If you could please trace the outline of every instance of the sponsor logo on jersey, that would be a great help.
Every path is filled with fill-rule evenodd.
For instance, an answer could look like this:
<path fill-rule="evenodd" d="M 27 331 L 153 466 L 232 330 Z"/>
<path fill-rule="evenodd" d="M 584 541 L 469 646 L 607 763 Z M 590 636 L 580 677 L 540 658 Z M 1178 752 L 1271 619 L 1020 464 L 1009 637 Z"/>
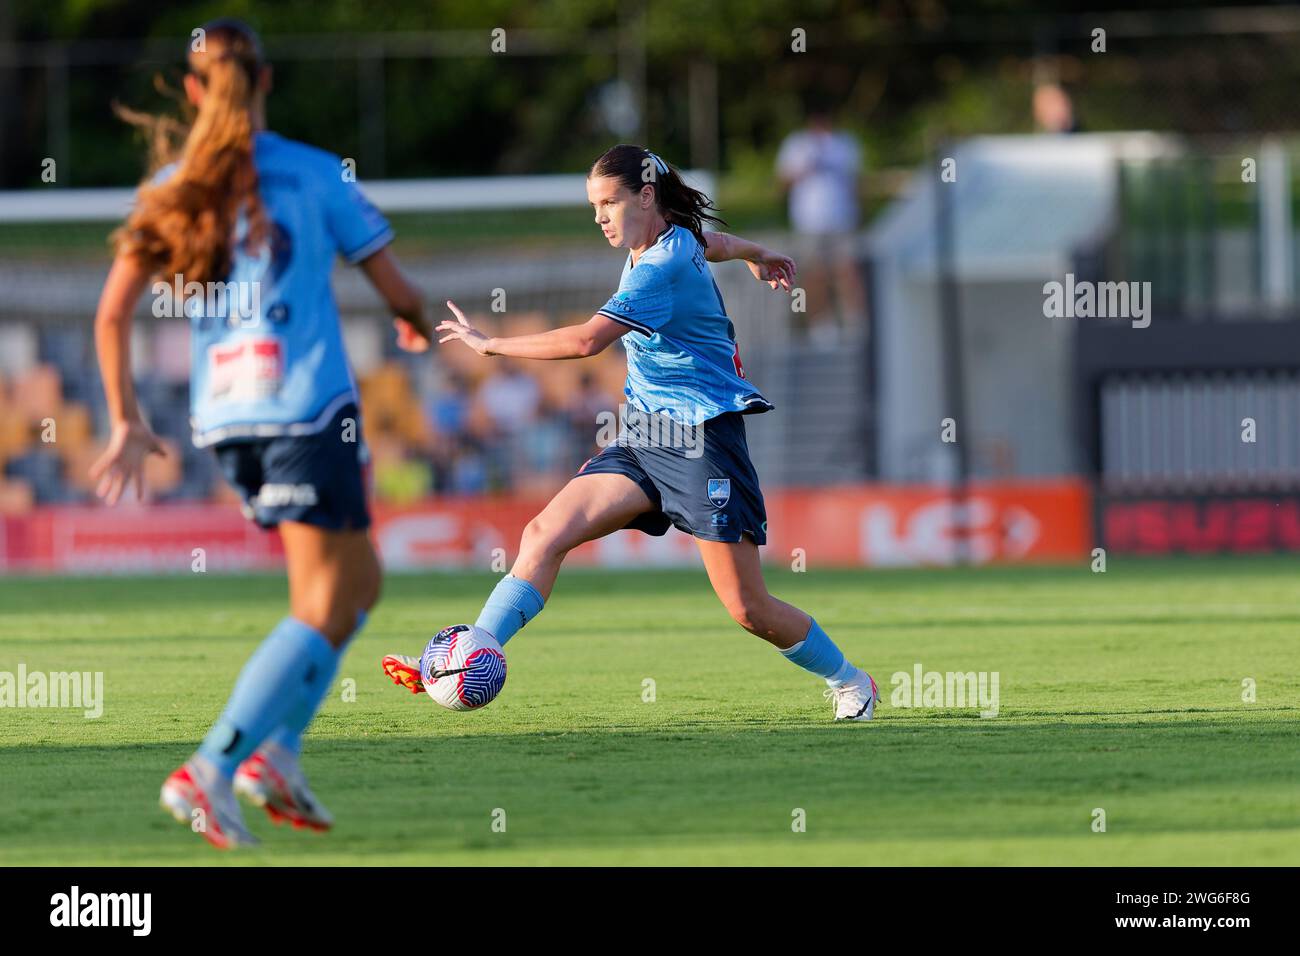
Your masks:
<path fill-rule="evenodd" d="M 624 314 L 631 314 L 636 311 L 628 293 L 616 293 L 609 301 L 606 307 Z"/>
<path fill-rule="evenodd" d="M 208 400 L 215 402 L 252 402 L 266 400 L 277 395 L 283 381 L 285 365 L 282 344 L 275 338 L 257 337 L 226 343 L 216 343 L 208 347 Z"/>

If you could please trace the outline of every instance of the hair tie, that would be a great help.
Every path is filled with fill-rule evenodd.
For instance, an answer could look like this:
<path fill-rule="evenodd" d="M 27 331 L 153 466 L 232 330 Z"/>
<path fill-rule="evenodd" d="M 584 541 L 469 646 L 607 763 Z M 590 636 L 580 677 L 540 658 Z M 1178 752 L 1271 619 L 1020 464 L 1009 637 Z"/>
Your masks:
<path fill-rule="evenodd" d="M 654 160 L 657 170 L 660 175 L 666 175 L 669 173 L 669 169 L 666 163 L 656 154 L 653 151 L 647 150 L 648 156 Z"/>

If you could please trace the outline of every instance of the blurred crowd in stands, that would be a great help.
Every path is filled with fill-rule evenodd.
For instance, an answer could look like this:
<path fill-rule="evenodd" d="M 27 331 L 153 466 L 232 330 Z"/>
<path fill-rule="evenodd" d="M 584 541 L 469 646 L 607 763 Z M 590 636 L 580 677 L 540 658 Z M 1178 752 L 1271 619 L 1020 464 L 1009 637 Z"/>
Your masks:
<path fill-rule="evenodd" d="M 480 357 L 462 346 L 434 347 L 432 355 L 410 356 L 395 349 L 384 321 L 374 317 L 344 321 L 348 352 L 361 391 L 363 435 L 370 449 L 375 498 L 396 506 L 436 494 L 553 491 L 595 453 L 599 413 L 615 410 L 621 401 L 626 364 L 620 345 L 584 362 L 532 362 Z M 89 324 L 65 322 L 0 324 L 0 513 L 22 513 L 38 505 L 89 503 L 94 497 L 88 470 L 103 448 L 109 432 Z M 865 341 L 869 323 L 857 241 L 861 225 L 862 153 L 855 136 L 835 124 L 829 102 L 809 100 L 805 125 L 784 139 L 776 161 L 775 179 L 787 196 L 791 234 L 788 250 L 801 262 L 798 283 L 807 296 L 807 309 L 790 314 L 795 337 L 817 348 L 833 350 Z M 219 478 L 211 453 L 192 446 L 189 424 L 189 331 L 185 321 L 145 320 L 136 322 L 132 347 L 138 399 L 151 426 L 166 442 L 168 455 L 150 457 L 146 474 L 148 501 L 228 500 L 234 494 Z M 503 334 L 525 334 L 589 319 L 590 314 L 535 313 L 513 316 L 481 315 L 482 327 Z"/>
<path fill-rule="evenodd" d="M 552 491 L 595 453 L 600 412 L 614 410 L 621 401 L 625 364 L 619 345 L 586 362 L 524 363 L 502 358 L 482 358 L 460 345 L 436 346 L 431 354 L 411 356 L 394 349 L 384 323 L 370 319 L 345 322 L 345 331 L 362 399 L 362 429 L 371 454 L 375 499 L 397 506 L 434 494 Z M 102 449 L 109 430 L 89 327 L 53 322 L 49 327 L 18 323 L 0 326 L 0 514 L 25 512 L 38 505 L 89 503 L 95 490 L 87 472 Z M 189 342 L 184 321 L 138 321 L 133 343 L 137 392 L 146 417 L 167 445 L 168 455 L 151 457 L 147 473 L 147 499 L 153 501 L 229 500 L 233 492 L 221 481 L 210 451 L 192 446 L 188 417 Z M 521 335 L 590 317 L 533 315 L 476 317 L 482 327 Z"/>

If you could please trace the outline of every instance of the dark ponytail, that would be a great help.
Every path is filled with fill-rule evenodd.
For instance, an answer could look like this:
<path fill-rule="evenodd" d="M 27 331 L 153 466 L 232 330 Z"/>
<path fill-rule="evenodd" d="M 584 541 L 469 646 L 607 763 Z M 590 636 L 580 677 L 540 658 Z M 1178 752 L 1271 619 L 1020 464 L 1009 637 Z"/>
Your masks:
<path fill-rule="evenodd" d="M 647 183 L 654 187 L 657 209 L 667 222 L 688 229 L 702 245 L 706 245 L 703 232 L 706 222 L 724 226 L 726 221 L 713 213 L 717 208 L 707 195 L 687 185 L 675 167 L 644 147 L 634 145 L 620 144 L 609 149 L 596 160 L 589 173 L 589 178 L 602 177 L 613 178 L 634 193 L 639 193 Z"/>

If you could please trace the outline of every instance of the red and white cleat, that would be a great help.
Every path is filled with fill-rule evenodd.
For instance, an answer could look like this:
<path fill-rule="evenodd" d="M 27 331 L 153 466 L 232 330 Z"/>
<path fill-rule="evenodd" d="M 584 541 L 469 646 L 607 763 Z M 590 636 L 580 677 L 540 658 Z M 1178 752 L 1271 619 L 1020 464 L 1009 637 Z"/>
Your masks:
<path fill-rule="evenodd" d="M 275 743 L 265 743 L 249 758 L 240 765 L 234 779 L 234 792 L 265 810 L 272 821 L 277 824 L 288 821 L 295 829 L 307 828 L 320 832 L 328 831 L 333 825 L 333 817 L 312 793 L 294 755 Z"/>
<path fill-rule="evenodd" d="M 247 830 L 229 781 L 225 780 L 202 758 L 194 757 L 171 774 L 161 787 L 160 806 L 180 822 L 188 825 L 217 849 L 231 849 L 258 845 L 260 841 Z"/>
<path fill-rule="evenodd" d="M 424 693 L 424 687 L 421 675 L 420 658 L 412 656 L 391 654 L 384 657 L 382 662 L 383 670 L 392 681 L 416 694 Z"/>

